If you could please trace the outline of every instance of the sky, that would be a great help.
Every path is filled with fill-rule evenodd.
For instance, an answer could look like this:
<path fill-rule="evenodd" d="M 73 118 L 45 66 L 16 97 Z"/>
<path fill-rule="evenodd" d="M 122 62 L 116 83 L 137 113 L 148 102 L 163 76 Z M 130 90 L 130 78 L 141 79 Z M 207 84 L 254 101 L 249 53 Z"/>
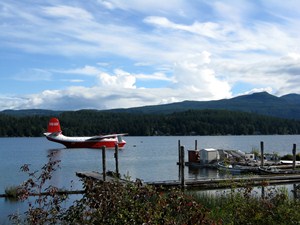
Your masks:
<path fill-rule="evenodd" d="M 277 96 L 293 93 L 300 94 L 300 5 L 298 0 L 128 0 L 1 0 L 0 5 L 0 110 L 11 109 L 40 109 L 63 110 L 128 108 L 139 106 L 163 104 L 187 100 L 206 101 L 231 98 L 241 95 L 264 91 Z"/>

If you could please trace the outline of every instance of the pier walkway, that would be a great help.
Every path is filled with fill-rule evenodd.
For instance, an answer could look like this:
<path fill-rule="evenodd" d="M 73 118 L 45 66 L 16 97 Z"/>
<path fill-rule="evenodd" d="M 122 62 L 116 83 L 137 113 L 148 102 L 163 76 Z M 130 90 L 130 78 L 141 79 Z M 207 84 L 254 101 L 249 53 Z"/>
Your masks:
<path fill-rule="evenodd" d="M 283 184 L 293 184 L 300 183 L 300 173 L 294 174 L 279 174 L 257 175 L 252 174 L 248 175 L 238 176 L 231 176 L 229 175 L 223 178 L 214 178 L 192 179 L 185 179 L 184 175 L 185 175 L 184 169 L 186 164 L 185 160 L 185 156 L 184 146 L 180 145 L 180 141 L 178 141 L 178 152 L 179 160 L 177 164 L 179 165 L 179 175 L 180 179 L 176 180 L 156 181 L 150 181 L 144 182 L 140 179 L 136 181 L 144 185 L 149 185 L 159 187 L 166 187 L 164 188 L 173 187 L 189 188 L 206 189 L 214 189 L 232 187 L 240 187 L 249 185 L 258 186 L 276 185 Z M 118 181 L 126 183 L 127 182 L 135 182 L 124 179 L 117 178 L 121 176 L 115 176 L 115 174 L 119 175 L 118 162 L 118 149 L 117 144 L 115 150 L 116 169 L 116 173 L 106 173 L 105 147 L 102 148 L 102 161 L 103 169 L 102 173 L 96 172 L 78 172 L 75 174 L 79 177 L 84 177 L 97 180 L 104 182 Z M 296 169 L 296 146 L 294 143 L 293 148 L 293 164 L 287 166 Z M 264 146 L 262 141 L 261 144 L 261 155 L 264 155 Z M 264 157 L 261 157 L 261 166 L 264 166 Z M 197 141 L 195 141 L 195 149 L 197 149 Z"/>
<path fill-rule="evenodd" d="M 190 189 L 188 188 L 205 189 L 215 189 L 231 187 L 235 186 L 240 187 L 251 184 L 255 186 L 270 185 L 289 184 L 296 183 L 300 183 L 300 175 L 299 174 L 295 175 L 251 175 L 247 176 L 247 175 L 236 177 L 238 176 L 232 176 L 224 178 L 214 178 L 192 179 L 186 179 L 184 183 L 184 188 Z M 79 177 L 83 177 L 101 181 L 106 182 L 119 181 L 125 183 L 130 181 L 110 176 L 107 175 L 105 181 L 103 181 L 103 174 L 96 172 L 78 172 L 75 174 Z M 167 188 L 176 187 L 182 187 L 182 184 L 180 180 L 168 180 L 166 181 L 153 181 L 143 182 L 144 185 L 149 185 L 157 187 Z"/>

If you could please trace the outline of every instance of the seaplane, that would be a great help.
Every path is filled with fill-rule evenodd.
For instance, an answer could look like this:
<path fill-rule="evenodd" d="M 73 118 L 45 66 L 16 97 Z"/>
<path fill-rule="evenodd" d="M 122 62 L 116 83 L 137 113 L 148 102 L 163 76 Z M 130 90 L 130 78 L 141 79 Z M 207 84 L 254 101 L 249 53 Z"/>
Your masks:
<path fill-rule="evenodd" d="M 73 137 L 63 136 L 59 120 L 56 118 L 51 118 L 48 123 L 47 132 L 45 133 L 44 134 L 48 140 L 62 144 L 67 148 L 101 148 L 104 146 L 107 148 L 115 148 L 116 144 L 118 147 L 120 149 L 124 148 L 126 141 L 122 139 L 122 137 L 127 134 L 115 134 L 101 135 L 89 137 Z"/>

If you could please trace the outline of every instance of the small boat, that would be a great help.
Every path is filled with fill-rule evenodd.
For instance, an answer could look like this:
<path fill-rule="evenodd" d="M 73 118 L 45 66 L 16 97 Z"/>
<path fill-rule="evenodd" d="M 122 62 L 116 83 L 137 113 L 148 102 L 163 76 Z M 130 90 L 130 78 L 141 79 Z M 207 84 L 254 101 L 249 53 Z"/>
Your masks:
<path fill-rule="evenodd" d="M 44 134 L 49 141 L 51 141 L 59 143 L 65 145 L 66 148 L 101 148 L 104 146 L 107 148 L 115 148 L 116 144 L 117 144 L 119 149 L 121 149 L 125 147 L 126 141 L 122 139 L 122 137 L 127 134 L 117 134 L 101 135 L 89 137 L 72 137 L 64 136 L 61 129 L 59 120 L 56 118 L 51 118 L 48 124 L 48 128 L 46 133 L 44 133 Z"/>
<path fill-rule="evenodd" d="M 217 169 L 224 172 L 228 172 L 233 174 L 237 174 L 246 173 L 249 171 L 247 170 L 243 166 L 237 165 L 226 164 L 222 162 L 218 162 L 217 165 Z"/>
<path fill-rule="evenodd" d="M 259 167 L 258 169 L 261 175 L 262 174 L 300 174 L 300 170 L 296 170 L 284 169 L 280 169 L 276 167 L 272 166 L 267 166 L 269 167 Z"/>
<path fill-rule="evenodd" d="M 225 164 L 224 162 L 221 162 L 217 163 L 217 169 L 221 170 L 219 171 L 229 172 L 233 174 L 257 174 L 258 172 L 258 167 L 242 165 L 238 165 Z"/>

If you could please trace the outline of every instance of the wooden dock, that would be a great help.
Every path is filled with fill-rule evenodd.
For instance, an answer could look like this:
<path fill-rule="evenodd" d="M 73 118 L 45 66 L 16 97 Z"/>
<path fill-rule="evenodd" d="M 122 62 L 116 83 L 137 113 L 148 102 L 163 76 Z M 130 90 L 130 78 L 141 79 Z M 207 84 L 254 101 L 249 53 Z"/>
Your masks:
<path fill-rule="evenodd" d="M 141 183 L 143 182 L 139 179 L 136 181 L 144 185 L 151 185 L 151 186 L 167 188 L 174 187 L 188 188 L 207 189 L 212 189 L 243 186 L 249 185 L 260 186 L 286 184 L 300 183 L 300 174 L 281 174 L 259 175 L 230 176 L 225 178 L 214 178 L 192 179 L 185 179 L 184 174 L 185 162 L 185 156 L 184 146 L 181 146 L 179 139 L 178 143 L 179 167 L 179 175 L 180 179 L 176 180 L 160 181 L 147 182 Z M 115 150 L 116 168 L 116 172 L 111 174 L 106 172 L 105 147 L 102 150 L 102 161 L 103 169 L 102 173 L 96 172 L 78 172 L 75 174 L 79 177 L 84 177 L 105 182 L 110 182 L 118 180 L 120 182 L 135 182 L 123 179 L 117 178 L 121 176 L 116 176 L 113 174 L 119 174 L 118 163 L 118 150 L 117 145 Z M 294 143 L 293 148 L 293 161 L 292 168 L 295 169 L 296 167 L 296 146 Z M 261 142 L 261 155 L 264 155 L 264 151 L 263 142 Z M 264 160 L 262 156 L 261 166 L 264 166 Z M 195 141 L 195 149 L 197 149 L 197 141 Z"/>
<path fill-rule="evenodd" d="M 123 183 L 130 182 L 130 181 L 123 179 L 119 178 L 116 176 L 115 176 L 109 172 L 107 173 L 106 174 L 105 178 L 103 177 L 103 173 L 95 172 L 97 171 L 94 171 L 90 172 L 76 172 L 76 176 L 80 177 L 81 178 L 86 178 L 103 182 L 110 182 L 117 181 Z"/>
<path fill-rule="evenodd" d="M 300 182 L 300 175 L 283 175 L 277 176 L 271 175 L 265 176 L 259 175 L 261 176 L 253 176 L 249 177 L 245 176 L 241 177 L 217 178 L 211 178 L 213 179 L 208 178 L 202 179 L 189 179 L 185 180 L 185 186 L 186 188 L 209 189 L 213 189 L 226 188 L 235 186 L 240 187 L 245 186 L 250 184 L 254 186 L 271 185 L 287 184 L 298 183 Z M 150 182 L 146 182 L 147 185 L 152 185 L 158 187 L 181 187 L 181 181 L 177 180 L 172 181 L 164 181 Z"/>
<path fill-rule="evenodd" d="M 296 183 L 300 183 L 300 175 L 254 175 L 250 176 L 246 176 L 236 177 L 234 176 L 226 178 L 215 178 L 193 179 L 186 179 L 185 181 L 184 188 L 195 188 L 200 190 L 203 189 L 215 189 L 233 187 L 233 186 L 240 187 L 250 184 L 254 186 L 270 185 L 289 184 Z M 109 182 L 116 181 L 126 183 L 131 182 L 123 179 L 119 179 L 115 177 L 107 176 L 105 181 L 103 181 L 103 174 L 96 172 L 77 172 L 76 175 L 80 177 L 84 177 L 104 182 Z M 180 180 L 168 180 L 166 181 L 154 181 L 144 182 L 143 185 L 148 185 L 157 187 L 168 188 L 177 187 L 179 188 L 183 186 Z"/>

